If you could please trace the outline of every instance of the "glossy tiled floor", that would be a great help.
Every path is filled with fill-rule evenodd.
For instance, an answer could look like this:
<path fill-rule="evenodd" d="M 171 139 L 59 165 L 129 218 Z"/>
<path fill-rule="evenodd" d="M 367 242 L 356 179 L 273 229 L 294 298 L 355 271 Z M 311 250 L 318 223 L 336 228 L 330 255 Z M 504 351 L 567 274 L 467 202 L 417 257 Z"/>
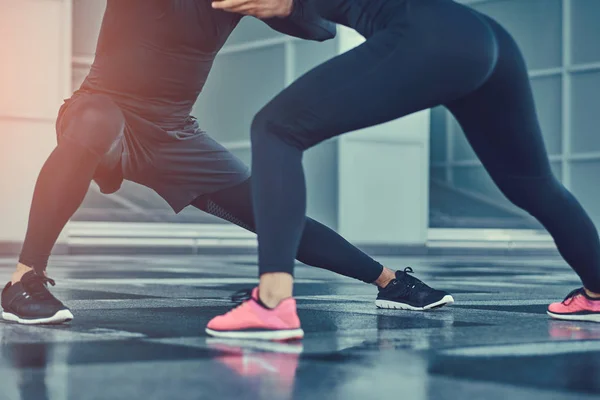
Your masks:
<path fill-rule="evenodd" d="M 208 340 L 202 331 L 209 318 L 230 308 L 229 294 L 255 284 L 254 257 L 152 257 L 64 257 L 54 259 L 49 273 L 58 281 L 54 293 L 72 307 L 76 319 L 68 326 L 28 327 L 0 322 L 0 399 L 52 400 L 73 399 L 345 399 L 579 399 L 600 397 L 600 324 L 549 321 L 544 312 L 548 302 L 560 299 L 578 285 L 575 275 L 558 259 L 445 258 L 383 259 L 384 264 L 398 269 L 411 265 L 419 277 L 436 287 L 454 292 L 456 305 L 427 313 L 375 309 L 375 288 L 328 272 L 299 266 L 296 289 L 300 314 L 307 336 L 302 344 L 272 344 Z M 0 278 L 8 280 L 13 260 L 0 260 Z"/>

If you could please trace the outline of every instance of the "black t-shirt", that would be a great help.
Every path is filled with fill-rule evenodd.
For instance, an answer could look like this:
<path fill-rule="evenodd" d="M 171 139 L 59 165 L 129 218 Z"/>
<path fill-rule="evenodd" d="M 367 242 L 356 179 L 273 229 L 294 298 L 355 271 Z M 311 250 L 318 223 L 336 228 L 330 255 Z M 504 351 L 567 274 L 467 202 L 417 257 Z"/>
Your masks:
<path fill-rule="evenodd" d="M 396 21 L 405 17 L 409 11 L 410 7 L 410 0 L 294 0 L 297 2 L 302 2 L 304 8 L 309 9 L 314 13 L 325 19 L 351 28 L 368 38 L 377 32 L 386 28 L 392 21 Z"/>
<path fill-rule="evenodd" d="M 96 56 L 90 72 L 82 85 L 80 90 L 107 94 L 124 109 L 163 126 L 174 127 L 185 122 L 206 81 L 216 55 L 243 16 L 211 9 L 211 0 L 108 0 L 96 51 Z M 319 18 L 312 10 L 304 8 L 302 3 L 297 3 L 291 16 L 285 19 L 274 19 L 264 21 L 278 31 L 303 38 L 320 41 L 335 37 L 335 25 Z"/>

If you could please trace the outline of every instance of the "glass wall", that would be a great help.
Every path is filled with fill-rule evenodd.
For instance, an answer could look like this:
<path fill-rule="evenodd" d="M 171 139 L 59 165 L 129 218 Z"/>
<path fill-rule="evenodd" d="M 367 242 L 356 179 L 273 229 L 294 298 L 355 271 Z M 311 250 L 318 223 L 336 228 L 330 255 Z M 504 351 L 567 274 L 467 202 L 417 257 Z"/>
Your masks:
<path fill-rule="evenodd" d="M 596 134 L 595 116 L 600 114 L 600 49 L 596 39 L 600 34 L 600 0 L 462 0 L 471 6 L 497 19 L 511 32 L 522 48 L 528 63 L 538 111 L 554 172 L 578 197 L 600 224 L 600 206 L 595 202 L 597 189 L 592 177 L 600 175 L 600 135 Z M 244 161 L 250 163 L 249 126 L 253 115 L 275 94 L 307 70 L 337 53 L 338 41 L 315 43 L 287 38 L 271 30 L 259 21 L 247 17 L 236 30 L 217 59 L 206 86 L 194 109 L 202 127 Z M 431 113 L 430 227 L 477 228 L 541 228 L 534 220 L 510 204 L 495 187 L 474 155 L 456 122 L 443 108 L 436 108 Z M 136 221 L 217 222 L 213 218 L 193 209 L 185 210 L 177 217 L 153 191 L 127 182 L 116 195 L 102 196 L 93 185 L 75 219 L 81 221 Z M 308 192 L 308 208 L 311 215 L 335 228 L 336 222 L 327 217 L 336 214 L 338 146 L 334 140 L 311 149 L 305 156 L 305 167 L 308 184 L 319 188 Z M 88 70 L 92 60 L 105 0 L 74 0 L 73 87 L 78 87 Z"/>
<path fill-rule="evenodd" d="M 527 61 L 542 129 L 553 169 L 557 176 L 580 200 L 598 224 L 600 224 L 600 206 L 597 201 L 600 191 L 594 177 L 600 176 L 600 135 L 596 118 L 600 112 L 600 47 L 597 39 L 600 35 L 600 0 L 472 0 L 463 2 L 496 19 L 506 27 L 520 45 Z M 541 228 L 537 222 L 507 201 L 495 186 L 476 158 L 457 123 L 445 109 L 439 107 L 432 112 L 431 145 L 430 228 Z"/>
<path fill-rule="evenodd" d="M 268 28 L 264 23 L 252 18 L 244 18 L 217 57 L 207 83 L 193 111 L 203 129 L 244 161 L 250 163 L 249 127 L 255 113 L 283 88 L 308 69 L 332 56 L 335 52 L 335 40 L 324 43 L 305 42 L 284 36 Z M 74 221 L 189 222 L 222 222 L 217 219 L 191 207 L 176 215 L 160 197 L 151 190 L 130 182 L 125 182 L 121 190 L 114 195 L 103 196 L 93 184 L 83 205 L 74 217 Z M 106 0 L 74 0 L 73 89 L 78 88 L 90 68 Z M 307 158 L 319 157 L 320 150 L 307 154 Z M 312 178 L 309 165 L 307 173 L 309 184 Z M 313 195 L 318 197 L 324 195 L 321 190 Z M 311 203 L 322 201 L 318 198 Z"/>

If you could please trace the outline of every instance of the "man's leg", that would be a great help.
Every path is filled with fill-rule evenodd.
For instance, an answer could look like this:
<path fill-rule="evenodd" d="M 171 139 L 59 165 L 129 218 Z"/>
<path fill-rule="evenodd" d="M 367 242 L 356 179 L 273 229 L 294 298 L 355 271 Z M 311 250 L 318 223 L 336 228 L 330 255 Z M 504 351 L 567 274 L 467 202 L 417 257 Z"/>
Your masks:
<path fill-rule="evenodd" d="M 125 178 L 145 186 L 157 192 L 177 213 L 189 204 L 250 231 L 255 232 L 251 182 L 248 168 L 242 161 L 199 128 L 193 126 L 180 134 L 187 140 L 170 139 L 164 132 L 165 141 L 158 147 L 149 142 L 145 145 L 153 161 L 151 166 L 145 167 L 143 177 L 125 168 Z M 306 233 L 298 254 L 298 259 L 306 264 L 325 269 L 383 287 L 395 277 L 393 273 L 353 246 L 332 230 L 313 220 L 307 219 Z M 145 127 L 137 127 L 142 133 L 156 128 L 152 125 Z"/>
<path fill-rule="evenodd" d="M 155 190 L 177 213 L 189 204 L 253 232 L 255 231 L 250 174 L 246 165 L 233 154 L 198 128 L 191 127 L 181 134 L 186 140 L 168 139 L 161 143 L 161 147 L 157 148 L 151 143 L 144 145 L 151 154 L 152 165 L 144 168 L 144 175 L 140 176 L 133 170 L 125 169 L 125 178 Z M 321 268 L 369 283 L 375 284 L 381 289 L 386 288 L 389 282 L 400 279 L 403 285 L 391 285 L 397 289 L 407 286 L 419 285 L 420 281 L 402 271 L 397 273 L 384 267 L 352 245 L 334 231 L 308 217 L 297 256 L 298 259 L 308 265 Z M 380 290 L 379 300 L 384 298 L 392 302 L 395 308 L 428 308 L 449 294 L 445 292 L 432 290 L 435 294 L 423 301 L 400 296 L 400 290 Z M 138 128 L 142 133 L 156 128 L 152 125 Z M 449 295 L 444 304 L 453 302 Z"/>
<path fill-rule="evenodd" d="M 331 229 L 314 220 L 307 217 L 297 256 L 298 260 L 308 265 L 324 269 L 382 287 L 386 287 L 389 282 L 395 278 L 394 272 L 380 264 L 351 244 Z M 231 222 L 250 231 L 255 232 L 255 228 L 251 197 L 251 180 L 249 179 L 240 184 L 208 195 L 201 196 L 191 204 L 204 211 Z"/>
<path fill-rule="evenodd" d="M 97 169 L 105 155 L 122 132 L 124 125 L 124 119 L 119 109 L 107 96 L 86 95 L 82 98 L 74 99 L 65 109 L 57 125 L 59 136 L 59 143 L 41 169 L 35 188 L 30 213 L 27 232 L 17 268 L 2 294 L 3 317 L 24 323 L 34 323 L 59 322 L 67 309 L 45 289 L 45 284 L 53 281 L 45 278 L 47 262 L 53 247 L 60 233 L 68 221 L 81 204 Z"/>
<path fill-rule="evenodd" d="M 310 218 L 306 218 L 298 249 L 297 259 L 308 265 L 325 269 L 346 276 L 379 286 L 379 293 L 375 302 L 378 307 L 411 310 L 427 310 L 453 303 L 453 298 L 449 293 L 431 288 L 410 274 L 410 269 L 395 272 L 383 266 L 348 242 L 334 231 Z M 251 194 L 251 179 L 247 180 L 239 184 L 196 199 L 191 205 L 254 232 L 255 228 Z M 209 325 L 209 333 L 218 336 L 219 324 Z M 264 307 L 269 307 L 257 298 L 255 300 Z M 238 320 L 244 322 L 243 317 Z"/>

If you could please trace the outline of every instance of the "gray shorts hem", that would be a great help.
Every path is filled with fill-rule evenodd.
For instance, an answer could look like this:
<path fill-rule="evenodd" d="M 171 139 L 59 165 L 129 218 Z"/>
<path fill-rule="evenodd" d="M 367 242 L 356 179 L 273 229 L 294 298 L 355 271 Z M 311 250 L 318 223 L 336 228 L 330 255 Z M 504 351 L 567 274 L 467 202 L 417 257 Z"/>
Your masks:
<path fill-rule="evenodd" d="M 248 169 L 245 174 L 240 174 L 234 179 L 232 179 L 226 183 L 218 185 L 205 186 L 204 189 L 200 187 L 196 189 L 170 185 L 146 185 L 154 190 L 161 197 L 166 201 L 176 214 L 180 213 L 185 208 L 193 202 L 199 197 L 207 195 L 239 185 L 249 179 L 251 175 Z"/>

